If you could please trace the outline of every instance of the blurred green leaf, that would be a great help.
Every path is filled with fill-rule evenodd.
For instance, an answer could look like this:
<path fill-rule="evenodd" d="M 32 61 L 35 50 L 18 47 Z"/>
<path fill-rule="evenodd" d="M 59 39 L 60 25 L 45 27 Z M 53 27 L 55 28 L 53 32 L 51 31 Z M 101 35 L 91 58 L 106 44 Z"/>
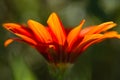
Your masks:
<path fill-rule="evenodd" d="M 19 58 L 15 58 L 11 60 L 11 68 L 12 66 L 14 80 L 37 80 L 33 73 L 32 73 L 27 65 L 22 58 L 18 57 Z"/>

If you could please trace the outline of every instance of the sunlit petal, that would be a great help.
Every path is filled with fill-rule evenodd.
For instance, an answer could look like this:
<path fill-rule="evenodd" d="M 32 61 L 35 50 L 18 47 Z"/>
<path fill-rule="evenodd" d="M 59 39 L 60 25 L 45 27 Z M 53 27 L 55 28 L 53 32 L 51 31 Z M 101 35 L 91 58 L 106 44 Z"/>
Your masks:
<path fill-rule="evenodd" d="M 14 34 L 18 36 L 28 43 L 33 45 L 37 45 L 37 43 L 32 39 L 24 35 L 18 34 L 16 33 Z"/>
<path fill-rule="evenodd" d="M 48 43 L 52 42 L 52 38 L 48 31 L 46 29 L 43 25 L 35 21 L 31 20 L 29 20 L 28 23 L 29 27 L 34 33 L 36 38 L 40 41 L 44 43 Z"/>
<path fill-rule="evenodd" d="M 116 31 L 112 31 L 110 32 L 105 33 L 102 37 L 101 35 L 101 37 L 89 42 L 89 43 L 84 46 L 82 50 L 84 51 L 85 50 L 90 46 L 93 44 L 98 43 L 104 40 L 104 39 L 111 38 L 119 38 L 120 40 L 120 36 Z"/>
<path fill-rule="evenodd" d="M 91 30 L 95 27 L 97 26 L 88 26 L 90 27 L 83 28 L 80 32 L 79 36 L 82 37 L 83 37 Z"/>
<path fill-rule="evenodd" d="M 14 39 L 9 39 L 4 42 L 4 46 L 6 47 L 14 41 Z"/>
<path fill-rule="evenodd" d="M 79 25 L 70 31 L 67 37 L 68 46 L 69 50 L 71 47 L 78 38 L 78 36 L 80 33 L 80 31 L 85 21 L 86 20 L 82 20 L 80 24 L 81 25 Z"/>
<path fill-rule="evenodd" d="M 51 30 L 54 34 L 56 38 L 57 39 L 59 44 L 62 45 L 64 45 L 66 38 L 65 32 L 62 24 L 56 13 L 52 13 L 49 17 L 47 22 Z"/>
<path fill-rule="evenodd" d="M 31 36 L 31 34 L 28 30 L 27 28 L 17 24 L 13 23 L 7 23 L 3 24 L 4 27 L 5 28 L 10 31 L 14 33 L 16 33 L 24 35 Z"/>
<path fill-rule="evenodd" d="M 112 22 L 106 22 L 101 24 L 97 26 L 96 26 L 87 32 L 86 35 L 91 34 L 93 34 L 103 32 L 116 26 L 116 24 Z"/>
<path fill-rule="evenodd" d="M 94 40 L 101 38 L 103 35 L 101 34 L 94 34 L 92 35 L 86 35 L 83 40 L 79 43 L 75 49 L 73 51 L 75 52 L 80 50 L 78 49 L 80 49 L 85 45 Z"/>

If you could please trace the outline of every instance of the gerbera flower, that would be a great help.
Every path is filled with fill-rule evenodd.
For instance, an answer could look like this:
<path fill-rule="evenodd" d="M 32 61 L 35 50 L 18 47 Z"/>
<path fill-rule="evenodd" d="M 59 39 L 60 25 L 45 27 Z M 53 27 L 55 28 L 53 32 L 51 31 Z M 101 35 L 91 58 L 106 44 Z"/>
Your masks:
<path fill-rule="evenodd" d="M 111 38 L 120 38 L 120 35 L 115 31 L 106 31 L 116 26 L 117 25 L 113 22 L 112 21 L 103 23 L 99 25 L 92 26 L 82 29 L 83 23 L 84 25 L 85 20 L 82 20 L 78 26 L 72 29 L 68 29 L 64 28 L 64 27 L 61 22 L 59 18 L 56 13 L 52 13 L 49 17 L 47 21 L 48 26 L 45 26 L 40 23 L 33 20 L 28 20 L 27 24 L 28 24 L 27 26 L 21 25 L 14 23 L 7 23 L 3 24 L 4 28 L 15 34 L 15 35 L 19 37 L 9 39 L 5 42 L 5 46 L 9 45 L 11 42 L 16 41 L 24 42 L 28 44 L 39 51 L 38 52 L 43 55 L 46 60 L 50 63 L 58 64 L 59 63 L 70 63 L 74 62 L 74 60 L 90 46 L 96 43 L 98 43 L 104 40 L 104 39 Z"/>

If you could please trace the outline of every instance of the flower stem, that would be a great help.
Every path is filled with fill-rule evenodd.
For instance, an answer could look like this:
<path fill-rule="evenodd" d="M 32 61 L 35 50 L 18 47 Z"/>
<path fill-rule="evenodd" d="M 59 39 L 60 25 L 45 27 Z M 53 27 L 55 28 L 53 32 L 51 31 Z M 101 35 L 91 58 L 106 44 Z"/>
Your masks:
<path fill-rule="evenodd" d="M 48 66 L 51 77 L 52 75 L 53 80 L 65 80 L 66 75 L 68 74 L 71 69 L 71 68 L 73 65 L 74 64 L 66 63 L 61 63 L 57 64 L 56 65 L 54 64 L 49 64 L 49 68 Z"/>

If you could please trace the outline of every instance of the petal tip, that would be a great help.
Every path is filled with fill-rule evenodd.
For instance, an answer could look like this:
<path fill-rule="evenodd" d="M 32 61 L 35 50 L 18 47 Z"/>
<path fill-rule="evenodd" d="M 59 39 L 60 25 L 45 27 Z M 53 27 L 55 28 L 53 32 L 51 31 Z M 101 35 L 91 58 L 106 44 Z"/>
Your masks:
<path fill-rule="evenodd" d="M 9 23 L 5 23 L 1 25 L 5 28 L 9 26 L 11 24 Z"/>
<path fill-rule="evenodd" d="M 9 39 L 5 41 L 4 46 L 6 47 L 15 40 L 11 39 Z"/>
<path fill-rule="evenodd" d="M 57 14 L 54 12 L 52 13 L 51 13 L 47 21 L 48 24 L 49 22 L 50 21 L 54 18 L 58 18 Z"/>
<path fill-rule="evenodd" d="M 84 19 L 80 22 L 85 22 L 87 20 Z"/>
<path fill-rule="evenodd" d="M 26 22 L 29 23 L 30 23 L 34 21 L 35 20 L 30 19 Z"/>
<path fill-rule="evenodd" d="M 84 19 L 80 22 L 81 26 L 85 23 L 85 19 Z"/>
<path fill-rule="evenodd" d="M 3 27 L 8 30 L 12 28 L 11 27 L 15 24 L 11 23 L 6 23 L 2 24 Z"/>
<path fill-rule="evenodd" d="M 51 15 L 58 15 L 54 12 L 52 12 Z"/>

